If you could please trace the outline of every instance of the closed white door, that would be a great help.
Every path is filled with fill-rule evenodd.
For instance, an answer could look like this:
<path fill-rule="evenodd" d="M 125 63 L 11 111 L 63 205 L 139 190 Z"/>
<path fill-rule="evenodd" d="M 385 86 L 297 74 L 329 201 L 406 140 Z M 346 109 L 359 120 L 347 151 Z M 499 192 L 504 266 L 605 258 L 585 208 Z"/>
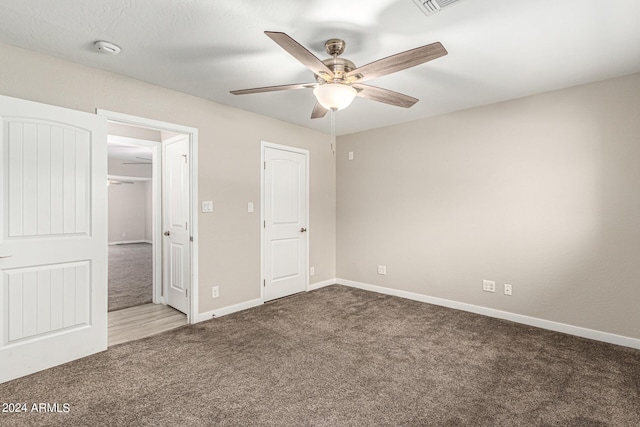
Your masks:
<path fill-rule="evenodd" d="M 263 182 L 264 208 L 263 272 L 264 276 L 264 300 L 267 301 L 304 291 L 307 285 L 307 256 L 308 222 L 307 151 L 290 150 L 264 146 Z"/>
<path fill-rule="evenodd" d="M 164 163 L 163 174 L 163 209 L 164 249 L 163 259 L 165 288 L 167 292 L 167 304 L 188 315 L 191 273 L 190 238 L 190 196 L 189 137 L 185 135 L 180 135 L 163 143 L 163 159 Z"/>
<path fill-rule="evenodd" d="M 8 97 L 0 96 L 1 164 L 0 295 L 0 383 L 107 349 L 107 295 L 106 120 L 95 115 Z"/>

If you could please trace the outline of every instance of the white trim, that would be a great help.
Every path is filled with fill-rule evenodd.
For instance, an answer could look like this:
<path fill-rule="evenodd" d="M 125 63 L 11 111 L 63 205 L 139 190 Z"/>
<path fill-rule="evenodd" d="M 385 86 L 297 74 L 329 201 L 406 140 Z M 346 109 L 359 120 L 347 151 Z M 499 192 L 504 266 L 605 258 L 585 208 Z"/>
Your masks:
<path fill-rule="evenodd" d="M 265 141 L 261 141 L 260 152 L 260 221 L 259 225 L 260 229 L 260 280 L 259 284 L 260 290 L 260 300 L 264 303 L 265 272 L 264 261 L 265 231 L 264 223 L 265 219 L 264 201 L 265 191 L 264 185 L 265 171 L 264 167 L 265 161 Z"/>
<path fill-rule="evenodd" d="M 191 211 L 191 235 L 193 239 L 191 250 L 192 266 L 191 265 L 192 285 L 191 290 L 192 294 L 190 312 L 190 323 L 198 315 L 199 275 L 199 229 L 198 225 L 199 211 L 198 174 L 198 130 L 195 128 L 191 128 L 190 138 L 191 160 L 191 174 L 190 185 L 192 206 Z"/>
<path fill-rule="evenodd" d="M 198 129 L 191 127 L 105 110 L 96 108 L 96 114 L 109 120 L 121 123 L 140 126 L 189 135 L 191 156 L 190 168 L 191 172 L 190 180 L 191 195 L 191 216 L 190 221 L 193 240 L 191 248 L 191 292 L 189 312 L 187 316 L 190 323 L 194 323 L 198 315 L 199 266 L 198 205 Z M 154 238 L 157 242 L 162 242 L 162 227 L 159 209 L 154 217 L 153 232 Z M 160 178 L 161 153 L 159 149 L 157 155 L 154 150 L 153 176 Z M 156 263 L 154 274 L 160 269 L 160 277 L 162 277 L 162 260 L 160 249 L 154 256 Z M 154 207 L 160 204 L 160 200 L 153 200 Z M 160 183 L 155 191 L 160 195 Z M 133 140 L 135 138 L 117 137 L 118 138 Z M 156 150 L 163 143 L 158 143 Z M 154 185 L 158 182 L 154 179 Z"/>
<path fill-rule="evenodd" d="M 114 121 L 121 123 L 152 128 L 159 130 L 163 130 L 178 133 L 191 134 L 194 130 L 197 132 L 196 128 L 185 126 L 167 122 L 155 120 L 127 114 L 97 108 L 96 110 L 96 114 L 107 118 L 107 120 Z M 117 136 L 117 138 L 129 138 L 127 137 L 123 137 Z"/>
<path fill-rule="evenodd" d="M 150 147 L 152 148 L 160 144 L 160 141 L 149 140 L 147 139 L 137 138 L 107 134 L 107 140 L 108 144 L 113 143 L 124 145 L 130 145 L 140 147 Z M 113 121 L 115 119 L 107 119 Z"/>
<path fill-rule="evenodd" d="M 307 291 L 310 291 L 318 289 L 329 286 L 334 284 L 338 284 L 337 279 L 333 278 L 335 279 L 331 279 L 320 282 L 318 282 L 311 284 L 307 287 Z"/>
<path fill-rule="evenodd" d="M 124 176 L 120 175 L 107 175 L 107 179 L 118 180 L 125 180 L 129 181 L 142 182 L 151 181 L 152 179 L 153 178 L 141 177 Z"/>
<path fill-rule="evenodd" d="M 260 246 L 260 300 L 264 303 L 264 283 L 265 279 L 264 272 L 265 271 L 264 264 L 265 228 L 263 225 L 265 220 L 264 205 L 264 178 L 265 148 L 269 148 L 301 154 L 305 156 L 306 182 L 306 216 L 305 220 L 307 225 L 306 255 L 305 266 L 305 291 L 309 291 L 309 269 L 310 261 L 309 257 L 310 251 L 310 242 L 312 232 L 309 225 L 310 211 L 310 183 L 309 179 L 310 175 L 310 151 L 308 150 L 279 144 L 271 143 L 267 141 L 261 141 L 260 170 L 260 224 L 261 235 Z"/>
<path fill-rule="evenodd" d="M 365 290 L 398 297 L 483 315 L 490 317 L 512 321 L 518 323 L 558 332 L 617 345 L 638 349 L 640 349 L 640 339 L 633 338 L 561 323 L 503 311 L 470 304 L 389 288 L 338 278 L 336 283 L 342 285 Z"/>
<path fill-rule="evenodd" d="M 251 300 L 230 306 L 217 309 L 203 313 L 198 314 L 194 319 L 192 323 L 196 323 L 212 319 L 212 318 L 216 317 L 216 318 L 255 307 L 263 305 L 263 301 L 260 299 Z"/>

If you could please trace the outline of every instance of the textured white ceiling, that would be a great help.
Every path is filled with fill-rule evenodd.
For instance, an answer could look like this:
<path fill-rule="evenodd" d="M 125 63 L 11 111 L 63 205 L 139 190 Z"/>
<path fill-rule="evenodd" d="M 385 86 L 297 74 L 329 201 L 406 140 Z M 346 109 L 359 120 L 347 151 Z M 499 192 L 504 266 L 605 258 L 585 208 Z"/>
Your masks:
<path fill-rule="evenodd" d="M 326 56 L 323 46 L 328 38 L 342 38 L 348 43 L 344 56 L 358 65 L 439 40 L 450 54 L 442 58 L 368 83 L 420 98 L 420 102 L 408 110 L 357 98 L 349 108 L 337 113 L 338 135 L 422 118 L 640 71 L 640 1 L 634 0 L 463 0 L 427 18 L 411 0 L 179 0 L 55 0 L 0 0 L 0 41 L 124 75 L 328 133 L 331 119 L 309 119 L 315 101 L 311 89 L 240 96 L 229 95 L 229 90 L 314 81 L 310 72 L 262 33 L 266 30 L 286 32 L 322 59 Z M 93 42 L 106 39 L 122 47 L 123 52 L 115 57 L 94 52 Z"/>

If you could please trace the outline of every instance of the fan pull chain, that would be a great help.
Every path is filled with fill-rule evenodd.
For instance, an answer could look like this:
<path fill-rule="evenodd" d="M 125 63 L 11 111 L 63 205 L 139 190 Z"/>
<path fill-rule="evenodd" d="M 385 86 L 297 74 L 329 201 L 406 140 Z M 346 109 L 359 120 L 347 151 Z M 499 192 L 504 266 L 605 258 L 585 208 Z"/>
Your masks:
<path fill-rule="evenodd" d="M 335 124 L 335 114 L 336 110 L 331 108 L 330 112 L 331 120 L 331 146 L 332 154 L 335 156 L 336 133 Z"/>

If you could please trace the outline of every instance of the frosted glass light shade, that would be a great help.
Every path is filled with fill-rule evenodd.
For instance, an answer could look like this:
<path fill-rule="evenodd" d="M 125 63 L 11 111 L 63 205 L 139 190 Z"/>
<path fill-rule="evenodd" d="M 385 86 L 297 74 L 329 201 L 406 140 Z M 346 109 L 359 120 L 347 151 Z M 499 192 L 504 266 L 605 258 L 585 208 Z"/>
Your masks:
<path fill-rule="evenodd" d="M 357 90 L 352 87 L 345 84 L 333 83 L 327 83 L 316 87 L 313 92 L 319 103 L 328 110 L 340 110 L 349 106 L 357 94 Z"/>

